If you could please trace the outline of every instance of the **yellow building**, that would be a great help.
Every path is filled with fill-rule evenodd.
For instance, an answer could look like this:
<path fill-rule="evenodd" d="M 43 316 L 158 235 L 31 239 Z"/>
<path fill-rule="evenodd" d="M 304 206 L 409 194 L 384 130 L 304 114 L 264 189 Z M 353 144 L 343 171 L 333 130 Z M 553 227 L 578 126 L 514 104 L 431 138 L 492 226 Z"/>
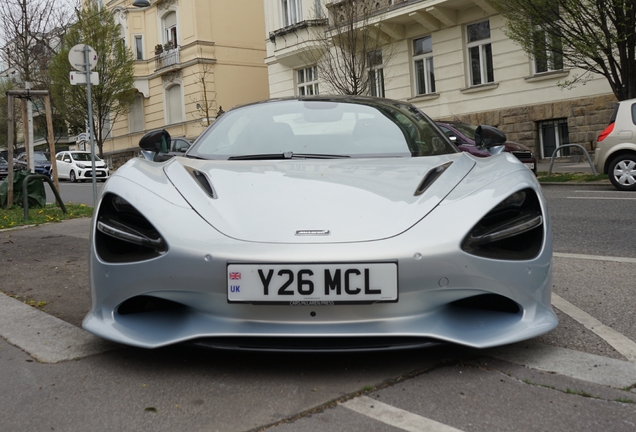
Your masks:
<path fill-rule="evenodd" d="M 196 138 L 215 117 L 221 106 L 225 111 L 233 106 L 269 98 L 267 67 L 264 62 L 265 54 L 265 32 L 262 0 L 150 0 L 150 6 L 141 8 L 133 7 L 133 0 L 104 0 L 104 6 L 112 11 L 116 21 L 121 25 L 122 37 L 135 55 L 135 84 L 138 94 L 127 117 L 119 118 L 113 126 L 110 138 L 103 144 L 104 155 L 116 165 L 135 154 L 140 137 L 147 131 L 164 127 L 174 137 Z"/>

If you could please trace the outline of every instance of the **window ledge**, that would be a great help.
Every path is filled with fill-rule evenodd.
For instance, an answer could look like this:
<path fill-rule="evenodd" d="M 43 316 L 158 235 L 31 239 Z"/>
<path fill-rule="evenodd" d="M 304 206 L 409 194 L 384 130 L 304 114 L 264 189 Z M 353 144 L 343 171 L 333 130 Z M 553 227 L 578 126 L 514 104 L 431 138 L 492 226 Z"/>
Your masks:
<path fill-rule="evenodd" d="M 432 100 L 436 99 L 440 97 L 440 93 L 431 93 L 427 94 L 419 95 L 413 97 L 406 100 L 411 103 L 416 102 L 418 102 Z"/>
<path fill-rule="evenodd" d="M 459 90 L 464 94 L 476 93 L 478 92 L 490 90 L 498 88 L 499 84 L 500 83 L 486 83 L 488 84 L 483 84 L 466 88 Z"/>
<path fill-rule="evenodd" d="M 524 78 L 526 82 L 534 82 L 552 79 L 556 79 L 565 77 L 569 75 L 569 70 L 559 70 L 557 71 L 551 71 L 539 73 Z"/>

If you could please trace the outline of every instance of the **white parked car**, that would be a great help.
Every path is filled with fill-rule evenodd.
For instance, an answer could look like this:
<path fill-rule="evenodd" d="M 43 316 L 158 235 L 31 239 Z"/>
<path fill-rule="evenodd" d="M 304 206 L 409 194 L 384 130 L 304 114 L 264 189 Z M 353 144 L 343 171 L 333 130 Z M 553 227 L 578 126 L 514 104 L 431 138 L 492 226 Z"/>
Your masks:
<path fill-rule="evenodd" d="M 611 117 L 609 125 L 601 133 L 597 139 L 597 144 L 595 152 L 595 161 L 596 170 L 600 173 L 607 174 L 615 188 L 622 191 L 636 191 L 636 99 L 621 101 L 617 104 Z"/>
<path fill-rule="evenodd" d="M 92 166 L 91 153 L 86 151 L 64 151 L 56 154 L 56 160 L 58 175 L 58 179 L 67 179 L 73 182 L 80 181 L 84 181 L 88 179 L 92 179 Z M 105 181 L 110 177 L 109 169 L 105 162 L 95 154 L 95 165 L 96 177 L 98 180 Z"/>

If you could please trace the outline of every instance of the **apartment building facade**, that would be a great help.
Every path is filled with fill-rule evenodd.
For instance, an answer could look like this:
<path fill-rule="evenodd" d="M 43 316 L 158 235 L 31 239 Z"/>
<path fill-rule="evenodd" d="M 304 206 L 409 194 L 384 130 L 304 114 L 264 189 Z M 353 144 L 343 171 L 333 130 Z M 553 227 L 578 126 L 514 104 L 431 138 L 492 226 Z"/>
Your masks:
<path fill-rule="evenodd" d="M 104 154 L 116 166 L 137 152 L 139 138 L 149 130 L 164 128 L 173 136 L 194 139 L 213 121 L 219 111 L 238 105 L 268 98 L 268 79 L 267 68 L 263 61 L 265 54 L 263 4 L 261 0 L 151 0 L 148 7 L 133 7 L 131 0 L 105 0 L 102 5 L 110 10 L 121 27 L 123 41 L 132 51 L 136 60 L 134 74 L 137 94 L 128 116 L 117 120 L 113 126 L 110 138 L 104 144 Z"/>
<path fill-rule="evenodd" d="M 369 66 L 370 94 L 410 102 L 436 120 L 458 120 L 476 124 L 490 124 L 503 130 L 510 140 L 522 143 L 533 149 L 538 157 L 550 157 L 557 146 L 572 143 L 593 150 L 597 135 L 607 124 L 616 100 L 606 80 L 599 76 L 588 76 L 585 83 L 569 87 L 563 84 L 585 73 L 581 70 L 565 68 L 558 53 L 551 53 L 542 61 L 535 61 L 505 35 L 505 18 L 498 14 L 488 0 L 374 0 L 366 3 L 374 10 L 367 22 L 382 43 L 382 52 L 390 55 L 390 60 L 380 68 Z M 315 32 L 332 32 L 337 19 L 338 5 L 349 0 L 264 0 L 269 91 L 271 97 L 326 93 L 331 91 L 309 60 L 317 56 L 307 54 L 322 49 Z"/>

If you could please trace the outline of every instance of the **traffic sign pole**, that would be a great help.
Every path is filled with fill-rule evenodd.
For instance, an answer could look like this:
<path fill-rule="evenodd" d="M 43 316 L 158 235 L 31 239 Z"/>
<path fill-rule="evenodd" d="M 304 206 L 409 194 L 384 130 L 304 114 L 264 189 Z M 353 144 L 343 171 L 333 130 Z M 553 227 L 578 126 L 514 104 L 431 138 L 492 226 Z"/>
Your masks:
<path fill-rule="evenodd" d="M 70 76 L 71 84 L 86 84 L 87 88 L 88 117 L 89 129 L 89 139 L 91 150 L 92 175 L 93 191 L 93 203 L 95 207 L 97 203 L 96 170 L 95 161 L 93 112 L 91 88 L 93 73 L 97 79 L 97 74 L 90 71 L 96 66 L 98 57 L 94 49 L 86 44 L 79 44 L 72 47 L 69 51 L 68 58 L 71 65 L 77 72 L 75 73 L 71 72 Z M 78 82 L 82 80 L 75 80 L 76 74 L 84 74 L 85 78 L 84 82 Z"/>
<path fill-rule="evenodd" d="M 88 107 L 88 117 L 90 132 L 90 143 L 91 151 L 92 173 L 93 195 L 93 206 L 95 209 L 97 202 L 96 172 L 95 159 L 94 136 L 93 117 L 93 113 L 91 89 L 91 84 L 90 75 L 92 67 L 90 63 L 90 54 L 91 49 L 88 45 L 84 45 L 84 51 L 85 67 L 87 91 Z"/>

